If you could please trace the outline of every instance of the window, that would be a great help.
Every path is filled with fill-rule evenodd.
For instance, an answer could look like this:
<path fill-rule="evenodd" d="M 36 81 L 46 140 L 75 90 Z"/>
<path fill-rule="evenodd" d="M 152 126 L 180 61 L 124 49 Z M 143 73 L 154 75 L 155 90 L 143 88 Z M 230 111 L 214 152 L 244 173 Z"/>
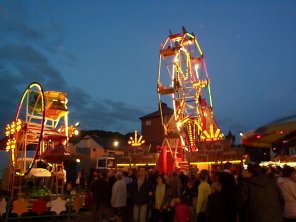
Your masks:
<path fill-rule="evenodd" d="M 113 156 L 115 156 L 115 152 L 108 152 L 108 155 L 112 157 Z"/>
<path fill-rule="evenodd" d="M 151 120 L 147 120 L 146 122 L 146 126 L 151 126 Z"/>

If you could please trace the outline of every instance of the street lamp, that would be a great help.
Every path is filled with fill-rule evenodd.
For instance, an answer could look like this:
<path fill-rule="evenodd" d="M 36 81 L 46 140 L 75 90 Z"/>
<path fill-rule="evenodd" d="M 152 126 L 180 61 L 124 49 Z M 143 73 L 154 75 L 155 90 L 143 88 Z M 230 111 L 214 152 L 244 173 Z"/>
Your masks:
<path fill-rule="evenodd" d="M 118 147 L 119 143 L 118 141 L 114 141 L 113 144 L 114 147 Z"/>

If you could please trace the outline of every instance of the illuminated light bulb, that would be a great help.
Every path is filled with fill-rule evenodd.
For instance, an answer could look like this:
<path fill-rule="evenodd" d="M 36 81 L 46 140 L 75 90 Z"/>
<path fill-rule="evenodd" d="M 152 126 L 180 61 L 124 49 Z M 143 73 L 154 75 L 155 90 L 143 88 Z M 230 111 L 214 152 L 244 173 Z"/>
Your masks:
<path fill-rule="evenodd" d="M 120 144 L 119 143 L 118 141 L 114 141 L 113 145 L 116 147 Z"/>
<path fill-rule="evenodd" d="M 74 135 L 79 135 L 79 132 L 76 128 L 74 131 Z"/>
<path fill-rule="evenodd" d="M 174 62 L 177 63 L 179 62 L 178 55 L 177 53 L 176 56 L 174 58 Z"/>
<path fill-rule="evenodd" d="M 130 144 L 130 145 L 135 147 L 140 146 L 145 143 L 145 140 L 142 140 L 143 136 L 141 135 L 138 139 L 138 135 L 137 131 L 134 131 L 134 137 L 130 137 L 130 141 L 129 139 L 128 144 Z"/>
<path fill-rule="evenodd" d="M 10 135 L 10 125 L 8 125 L 7 124 L 6 129 L 5 135 L 8 136 Z"/>
<path fill-rule="evenodd" d="M 177 122 L 177 128 L 179 129 L 182 125 L 182 123 L 181 122 Z"/>

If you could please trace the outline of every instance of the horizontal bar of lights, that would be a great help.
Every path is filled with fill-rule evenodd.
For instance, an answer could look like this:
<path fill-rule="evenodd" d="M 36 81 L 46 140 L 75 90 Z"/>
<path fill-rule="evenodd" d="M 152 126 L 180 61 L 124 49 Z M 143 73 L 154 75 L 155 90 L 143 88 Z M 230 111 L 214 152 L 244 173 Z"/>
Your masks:
<path fill-rule="evenodd" d="M 120 163 L 122 164 L 117 164 L 117 166 L 131 166 L 129 165 L 134 166 L 148 166 L 146 165 L 150 166 L 154 166 L 157 164 L 155 163 L 146 163 L 148 164 L 144 163 L 135 163 L 137 164 L 131 163 L 132 164 L 124 163 Z"/>

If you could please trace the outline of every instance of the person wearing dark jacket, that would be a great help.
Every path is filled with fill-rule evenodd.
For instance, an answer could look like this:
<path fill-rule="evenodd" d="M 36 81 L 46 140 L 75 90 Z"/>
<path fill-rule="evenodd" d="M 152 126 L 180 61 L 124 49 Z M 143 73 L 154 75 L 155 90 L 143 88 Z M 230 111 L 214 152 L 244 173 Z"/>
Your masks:
<path fill-rule="evenodd" d="M 226 162 L 224 165 L 224 170 L 218 176 L 218 180 L 220 184 L 221 182 L 222 188 L 221 193 L 229 198 L 228 204 L 232 206 L 231 207 L 232 211 L 228 213 L 232 216 L 229 221 L 230 222 L 235 222 L 236 220 L 235 202 L 236 186 L 237 186 L 236 181 L 233 175 L 232 174 L 232 165 L 230 162 Z"/>
<path fill-rule="evenodd" d="M 218 182 L 216 181 L 211 184 L 211 189 L 212 193 L 209 195 L 207 204 L 206 213 L 206 222 L 228 222 L 232 221 L 232 209 L 233 211 L 231 204 L 229 204 L 230 198 L 226 194 L 221 192 L 222 188 L 222 185 Z"/>
<path fill-rule="evenodd" d="M 279 188 L 275 182 L 268 177 L 261 174 L 261 167 L 257 164 L 249 165 L 248 169 L 252 175 L 250 178 L 246 178 L 241 184 L 237 191 L 236 202 L 239 212 L 243 212 L 244 217 L 242 222 L 283 222 L 283 214 L 284 200 L 281 192 Z"/>
<path fill-rule="evenodd" d="M 92 205 L 92 209 L 93 221 L 97 221 L 97 217 L 99 222 L 103 220 L 105 208 L 108 201 L 108 191 L 107 175 L 106 173 L 102 173 L 102 177 L 100 178 L 97 176 L 95 176 L 93 183 L 91 187 L 92 197 L 93 201 Z"/>
<path fill-rule="evenodd" d="M 152 186 L 149 182 L 149 181 L 146 177 L 146 172 L 144 168 L 139 168 L 139 173 L 137 179 L 132 182 L 131 187 L 131 199 L 132 197 L 134 203 L 133 208 L 133 221 L 136 222 L 145 222 L 146 218 L 148 203 L 152 195 Z"/>

